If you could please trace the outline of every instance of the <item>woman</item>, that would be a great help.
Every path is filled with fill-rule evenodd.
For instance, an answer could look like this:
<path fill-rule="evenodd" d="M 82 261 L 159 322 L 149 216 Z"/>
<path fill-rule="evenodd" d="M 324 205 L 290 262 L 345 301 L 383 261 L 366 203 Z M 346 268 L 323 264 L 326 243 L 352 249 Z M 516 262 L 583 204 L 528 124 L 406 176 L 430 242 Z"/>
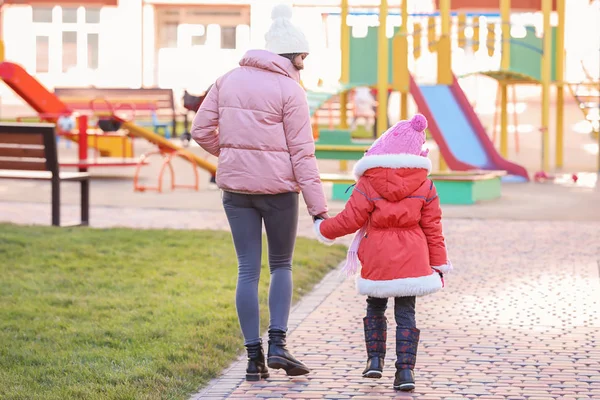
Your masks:
<path fill-rule="evenodd" d="M 272 11 L 273 23 L 266 35 L 266 50 L 252 50 L 247 52 L 240 62 L 240 66 L 221 77 L 214 84 L 195 117 L 192 128 L 192 137 L 205 150 L 218 158 L 217 184 L 223 191 L 223 204 L 230 226 L 238 259 L 238 279 L 236 298 L 238 317 L 248 353 L 247 380 L 255 381 L 269 376 L 265 362 L 259 328 L 259 312 L 258 289 L 261 262 L 262 224 L 264 220 L 268 242 L 271 279 L 269 297 L 270 322 L 267 365 L 272 368 L 284 369 L 289 376 L 308 374 L 310 370 L 290 354 L 286 347 L 286 334 L 292 295 L 292 278 L 291 265 L 297 229 L 299 190 L 302 194 L 312 218 L 327 218 L 327 207 L 314 154 L 315 150 L 306 95 L 299 83 L 304 60 L 309 52 L 308 43 L 303 33 L 291 23 L 292 12 L 290 6 L 278 5 Z"/>

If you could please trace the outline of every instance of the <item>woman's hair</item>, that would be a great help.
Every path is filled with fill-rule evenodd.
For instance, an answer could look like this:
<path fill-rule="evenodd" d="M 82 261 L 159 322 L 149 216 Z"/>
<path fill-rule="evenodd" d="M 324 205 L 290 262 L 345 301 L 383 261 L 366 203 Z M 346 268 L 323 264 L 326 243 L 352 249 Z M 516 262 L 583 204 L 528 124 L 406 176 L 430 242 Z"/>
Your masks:
<path fill-rule="evenodd" d="M 283 54 L 278 54 L 281 56 L 290 60 L 294 66 L 294 67 L 298 69 L 295 64 L 294 61 L 296 57 L 303 53 L 285 53 Z"/>

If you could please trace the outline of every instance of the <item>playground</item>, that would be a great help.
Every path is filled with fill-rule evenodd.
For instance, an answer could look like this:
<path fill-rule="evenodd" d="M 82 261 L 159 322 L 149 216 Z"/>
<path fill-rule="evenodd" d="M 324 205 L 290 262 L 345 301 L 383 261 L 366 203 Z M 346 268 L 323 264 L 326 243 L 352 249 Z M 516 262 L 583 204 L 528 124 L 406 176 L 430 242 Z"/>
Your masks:
<path fill-rule="evenodd" d="M 361 318 L 365 300 L 354 292 L 353 281 L 338 274 L 350 238 L 341 239 L 341 245 L 325 248 L 313 241 L 312 220 L 301 203 L 298 247 L 295 257 L 295 304 L 290 323 L 290 348 L 311 366 L 311 375 L 290 380 L 278 371 L 265 381 L 251 383 L 243 381 L 244 358 L 233 299 L 236 262 L 218 187 L 218 161 L 189 139 L 189 120 L 207 93 L 189 93 L 177 100 L 169 88 L 48 88 L 27 69 L 4 58 L 4 45 L 0 39 L 0 79 L 24 101 L 28 111 L 2 116 L 0 123 L 0 271 L 6 278 L 0 286 L 0 302 L 7 305 L 0 317 L 0 360 L 0 398 L 33 398 L 47 393 L 46 398 L 166 398 L 191 399 L 262 398 L 542 399 L 599 398 L 600 310 L 596 298 L 600 289 L 598 227 L 600 222 L 599 77 L 586 61 L 571 61 L 565 47 L 565 0 L 521 2 L 503 0 L 483 11 L 465 1 L 437 0 L 435 13 L 413 12 L 412 0 L 367 7 L 345 0 L 322 15 L 324 20 L 339 20 L 341 76 L 306 87 L 320 172 L 332 215 L 342 210 L 351 192 L 353 164 L 388 126 L 419 111 L 429 120 L 426 146 L 435 169 L 430 174 L 440 195 L 449 250 L 456 269 L 442 294 L 418 304 L 424 337 L 417 363 L 417 391 L 399 397 L 390 387 L 391 366 L 379 383 L 360 378 L 364 349 Z M 268 267 L 264 259 L 260 306 L 266 308 Z M 582 70 L 579 79 L 567 80 L 566 65 Z M 357 95 L 370 94 L 372 105 L 360 108 Z M 385 365 L 394 366 L 393 353 Z"/>
<path fill-rule="evenodd" d="M 356 120 L 361 117 L 355 96 L 359 88 L 369 88 L 373 96 L 373 135 L 378 136 L 390 126 L 391 114 L 404 119 L 418 111 L 427 116 L 430 155 L 436 166 L 431 177 L 437 185 L 442 203 L 468 205 L 500 199 L 508 185 L 531 182 L 550 183 L 570 177 L 574 184 L 578 182 L 580 173 L 597 172 L 600 168 L 598 125 L 598 80 L 581 61 L 583 79 L 576 82 L 565 81 L 565 12 L 560 2 L 540 9 L 542 27 L 513 22 L 511 16 L 536 11 L 504 1 L 497 11 L 475 12 L 464 5 L 455 12 L 446 2 L 440 2 L 438 12 L 433 14 L 408 13 L 408 2 L 403 2 L 397 13 L 401 21 L 399 26 L 388 26 L 389 7 L 384 1 L 376 12 L 363 13 L 356 6 L 351 10 L 347 1 L 341 1 L 340 16 L 341 77 L 337 83 L 320 80 L 317 87 L 307 89 L 319 162 L 339 161 L 339 167 L 323 168 L 322 181 L 332 187 L 331 200 L 346 201 L 349 195 L 347 187 L 353 183 L 349 163 L 358 159 L 374 138 L 356 140 Z M 55 124 L 56 139 L 78 148 L 75 155 L 67 150 L 59 158 L 60 171 L 75 168 L 81 173 L 109 169 L 131 169 L 134 192 L 166 191 L 164 180 L 169 178 L 171 191 L 190 189 L 201 190 L 200 171 L 206 171 L 214 183 L 218 162 L 188 149 L 189 132 L 179 132 L 178 117 L 185 116 L 184 129 L 188 129 L 188 111 L 196 111 L 206 93 L 195 96 L 184 93 L 185 112 L 180 110 L 168 89 L 99 89 L 55 88 L 53 93 L 20 66 L 4 59 L 3 44 L 0 48 L 0 77 L 34 113 L 14 116 L 18 124 L 38 122 Z M 18 153 L 2 151 L 14 169 L 44 169 L 37 160 L 23 160 Z M 355 35 L 357 27 L 348 25 L 349 19 L 374 15 L 379 19 L 377 26 L 367 25 L 360 35 Z M 152 185 L 143 177 L 150 164 L 156 176 Z M 474 62 L 475 67 L 467 68 L 468 59 L 479 60 L 485 47 L 487 62 Z M 390 110 L 392 92 L 397 99 L 394 110 Z M 495 86 L 495 97 L 485 91 Z M 184 160 L 189 166 L 183 166 L 175 160 Z M 551 25 L 551 13 L 557 20 Z M 588 133 L 580 133 L 584 124 Z M 8 135 L 3 142 L 12 143 Z"/>

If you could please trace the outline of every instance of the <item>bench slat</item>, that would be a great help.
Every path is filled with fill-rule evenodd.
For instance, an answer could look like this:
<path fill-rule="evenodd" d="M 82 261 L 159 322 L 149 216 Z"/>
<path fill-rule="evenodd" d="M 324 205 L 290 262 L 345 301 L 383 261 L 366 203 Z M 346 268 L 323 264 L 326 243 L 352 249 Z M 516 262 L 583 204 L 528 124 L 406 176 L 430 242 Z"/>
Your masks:
<path fill-rule="evenodd" d="M 43 147 L 4 147 L 0 146 L 0 157 L 19 158 L 19 157 L 32 158 L 38 158 L 45 159 L 45 151 Z"/>
<path fill-rule="evenodd" d="M 46 159 L 34 159 L 30 160 L 20 159 L 0 159 L 0 169 L 13 170 L 38 171 L 47 171 L 46 163 Z"/>
<path fill-rule="evenodd" d="M 14 179 L 37 180 L 51 180 L 52 176 L 52 173 L 48 171 L 22 171 L 0 170 L 0 179 Z M 60 172 L 59 177 L 61 181 L 78 181 L 82 180 L 89 179 L 90 175 L 89 173 L 70 172 Z"/>
<path fill-rule="evenodd" d="M 89 159 L 84 162 L 74 159 L 61 159 L 59 163 L 61 167 L 78 167 L 83 168 L 99 166 L 137 166 L 140 162 L 140 158 L 103 157 L 101 158 L 95 158 Z M 147 161 L 142 164 L 146 165 Z"/>
<path fill-rule="evenodd" d="M 174 103 L 173 92 L 171 89 L 154 89 L 150 88 L 138 89 L 108 88 L 55 88 L 55 94 L 62 99 L 76 98 L 78 100 L 74 103 L 80 103 L 80 99 L 88 99 L 88 101 L 96 99 L 105 99 L 114 104 L 121 102 L 124 103 L 128 101 L 144 101 L 140 99 L 151 99 L 157 106 L 157 108 L 165 108 L 173 110 L 175 105 Z"/>
<path fill-rule="evenodd" d="M 12 133 L 0 133 L 0 143 L 7 144 L 39 145 L 42 146 L 44 145 L 44 139 L 42 134 L 34 134 Z"/>

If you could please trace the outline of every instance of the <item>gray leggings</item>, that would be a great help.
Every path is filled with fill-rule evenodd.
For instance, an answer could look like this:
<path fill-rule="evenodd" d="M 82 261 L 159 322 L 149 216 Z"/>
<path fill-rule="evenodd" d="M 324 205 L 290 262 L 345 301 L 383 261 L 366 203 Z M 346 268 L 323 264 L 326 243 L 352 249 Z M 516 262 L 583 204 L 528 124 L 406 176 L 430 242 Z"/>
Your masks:
<path fill-rule="evenodd" d="M 292 260 L 297 231 L 299 194 L 295 193 L 286 193 L 274 195 L 253 195 L 223 192 L 223 205 L 229 222 L 238 259 L 238 278 L 236 294 L 236 305 L 239 321 L 246 345 L 257 344 L 260 340 L 258 287 L 261 269 L 262 225 L 264 221 L 268 244 L 268 254 L 271 278 L 269 296 L 270 328 L 286 331 L 291 304 L 293 286 L 292 281 Z"/>

